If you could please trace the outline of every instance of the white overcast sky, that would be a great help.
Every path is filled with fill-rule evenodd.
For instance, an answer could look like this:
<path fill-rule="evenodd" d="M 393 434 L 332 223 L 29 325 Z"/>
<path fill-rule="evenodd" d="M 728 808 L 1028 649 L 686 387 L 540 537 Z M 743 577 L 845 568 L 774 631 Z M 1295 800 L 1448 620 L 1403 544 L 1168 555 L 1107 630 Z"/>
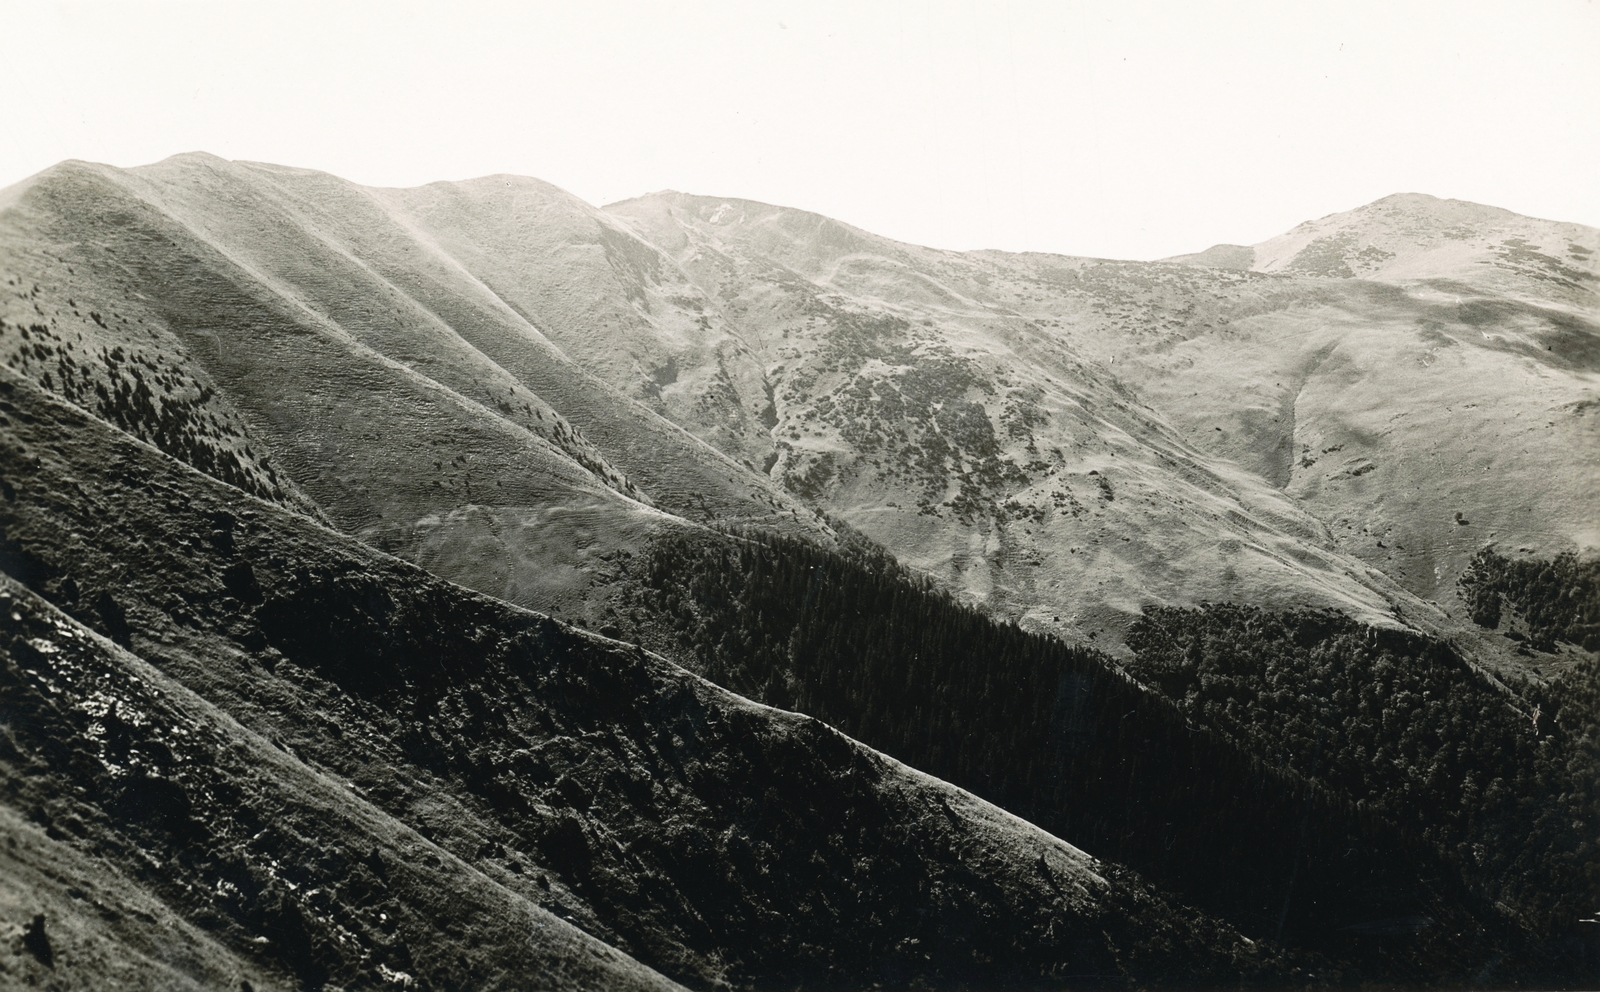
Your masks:
<path fill-rule="evenodd" d="M 1600 6 L 1593 0 L 1428 3 L 972 2 L 433 3 L 49 3 L 0 0 L 1 187 L 70 156 L 130 167 L 189 150 L 317 168 L 369 185 L 409 185 L 502 172 L 539 176 L 597 204 L 666 188 L 802 206 L 898 239 L 956 249 L 992 247 L 1142 259 L 1268 238 L 1302 221 L 1405 190 L 1466 199 L 1600 227 Z"/>

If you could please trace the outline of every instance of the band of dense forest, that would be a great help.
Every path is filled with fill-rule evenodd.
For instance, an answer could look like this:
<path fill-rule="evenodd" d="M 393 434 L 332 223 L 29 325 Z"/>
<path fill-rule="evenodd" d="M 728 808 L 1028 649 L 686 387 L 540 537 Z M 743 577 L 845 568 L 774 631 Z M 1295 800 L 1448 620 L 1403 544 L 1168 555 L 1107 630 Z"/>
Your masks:
<path fill-rule="evenodd" d="M 1411 634 L 1376 633 L 1334 613 L 1274 612 L 1248 607 L 1214 605 L 1200 610 L 1150 609 L 1131 631 L 1127 642 L 1138 654 L 1137 674 L 1177 703 L 1184 715 L 1273 764 L 1294 769 L 1385 818 L 1419 832 L 1481 892 L 1518 911 L 1532 930 L 1583 942 L 1577 920 L 1593 914 L 1600 892 L 1600 657 L 1591 655 L 1549 683 L 1496 683 L 1467 664 L 1449 646 Z M 1507 597 L 1526 602 L 1529 594 L 1511 580 Z M 1536 577 L 1549 562 L 1521 570 Z"/>
<path fill-rule="evenodd" d="M 634 585 L 616 622 L 742 694 L 824 718 L 850 735 L 990 799 L 1105 858 L 1121 861 L 1253 933 L 1306 946 L 1377 973 L 1407 954 L 1420 969 L 1459 975 L 1518 930 L 1568 937 L 1587 893 L 1592 895 L 1592 799 L 1580 779 L 1593 762 L 1594 693 L 1577 691 L 1567 708 L 1493 687 L 1439 643 L 1359 626 L 1335 614 L 1222 609 L 1153 611 L 1134 641 L 1167 699 L 1132 681 L 1103 656 L 993 621 L 864 544 L 842 555 L 784 538 L 746 532 L 736 538 L 674 536 L 627 567 Z M 1269 680 L 1236 684 L 1185 661 L 1198 638 L 1201 657 L 1246 657 Z M 1488 904 L 1490 898 L 1506 899 L 1517 925 L 1480 913 L 1477 923 L 1498 930 L 1491 939 L 1442 907 Z M 1595 950 L 1568 939 L 1547 950 L 1546 964 L 1582 970 Z M 1302 711 L 1277 700 L 1286 679 L 1309 697 Z M 1321 691 L 1334 671 L 1347 682 L 1369 677 L 1370 688 Z M 1540 705 L 1548 718 L 1539 736 L 1521 712 Z M 1438 700 L 1417 709 L 1412 692 Z M 1206 689 L 1192 699 L 1187 685 L 1198 680 Z M 1457 890 L 1469 878 L 1474 897 Z"/>

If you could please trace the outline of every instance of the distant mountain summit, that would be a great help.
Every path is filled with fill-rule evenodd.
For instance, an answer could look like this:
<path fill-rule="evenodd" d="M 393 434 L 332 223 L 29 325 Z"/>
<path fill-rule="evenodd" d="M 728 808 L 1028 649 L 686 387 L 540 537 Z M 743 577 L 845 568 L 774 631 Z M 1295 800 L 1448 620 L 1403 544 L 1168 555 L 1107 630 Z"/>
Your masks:
<path fill-rule="evenodd" d="M 1495 207 L 1410 193 L 1389 196 L 1357 209 L 1301 224 L 1287 233 L 1256 246 L 1256 271 L 1295 273 L 1336 278 L 1359 277 L 1386 281 L 1449 279 L 1475 281 L 1592 308 L 1600 288 L 1600 243 L 1593 228 L 1525 217 Z"/>
<path fill-rule="evenodd" d="M 1300 224 L 1290 231 L 1254 246 L 1217 245 L 1202 252 L 1161 259 L 1167 263 L 1337 279 L 1358 278 L 1389 282 L 1456 280 L 1523 296 L 1529 300 L 1592 309 L 1600 289 L 1600 248 L 1594 228 L 1521 216 L 1500 208 L 1414 193 L 1394 194 L 1362 207 Z"/>

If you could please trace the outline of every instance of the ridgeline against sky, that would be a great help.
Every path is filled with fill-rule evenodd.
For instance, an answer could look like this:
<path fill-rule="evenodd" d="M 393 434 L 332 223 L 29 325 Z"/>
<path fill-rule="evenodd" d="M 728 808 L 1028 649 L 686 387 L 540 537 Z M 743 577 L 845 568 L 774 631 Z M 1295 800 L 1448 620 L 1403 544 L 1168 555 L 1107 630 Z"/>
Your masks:
<path fill-rule="evenodd" d="M 7 33 L 28 40 L 8 54 L 7 93 L 20 116 L 0 147 L 0 186 L 70 157 L 133 166 L 191 150 L 319 168 L 371 186 L 403 186 L 501 173 L 539 176 L 598 204 L 666 188 L 803 206 L 903 241 L 959 250 L 993 248 L 1145 260 L 1198 250 L 1218 241 L 1252 245 L 1296 223 L 1405 190 L 1495 204 L 1528 215 L 1600 225 L 1600 193 L 1592 181 L 1600 103 L 1600 7 L 1580 0 L 1536 4 L 1351 2 L 1313 8 L 1258 2 L 1213 5 L 1094 3 L 1053 4 L 723 3 L 473 4 L 7 5 Z"/>

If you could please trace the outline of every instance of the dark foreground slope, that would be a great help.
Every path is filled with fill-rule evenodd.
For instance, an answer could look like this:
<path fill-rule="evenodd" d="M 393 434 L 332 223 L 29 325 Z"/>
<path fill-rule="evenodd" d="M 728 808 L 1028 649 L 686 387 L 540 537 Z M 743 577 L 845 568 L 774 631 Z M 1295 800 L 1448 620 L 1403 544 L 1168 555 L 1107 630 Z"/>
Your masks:
<path fill-rule="evenodd" d="M 1162 898 L 1142 882 L 961 791 L 906 768 L 810 719 L 749 703 L 654 656 L 469 592 L 199 474 L 0 370 L 0 563 L 10 576 L 123 646 L 115 649 L 9 583 L 3 646 L 0 816 L 12 865 L 0 905 L 55 915 L 54 979 L 103 960 L 127 963 L 130 985 L 167 988 L 175 971 L 201 984 L 376 987 L 403 969 L 420 989 L 662 984 L 625 955 L 693 987 L 944 985 L 1224 984 L 1294 980 L 1236 932 Z M 6 961 L 21 981 L 44 974 L 36 956 Z M 611 945 L 585 941 L 557 916 Z"/>
<path fill-rule="evenodd" d="M 1335 727 L 1320 766 L 1311 752 L 1313 728 L 1296 723 L 1301 753 L 1288 763 L 1282 743 L 1236 732 L 1224 713 L 1173 702 L 1127 678 L 1105 656 L 991 620 L 868 548 L 848 557 L 770 535 L 709 535 L 663 538 L 631 565 L 628 589 L 611 618 L 623 636 L 639 638 L 745 695 L 818 716 L 868 744 L 965 788 L 1144 876 L 1250 934 L 1320 953 L 1348 980 L 1462 983 L 1485 980 L 1559 982 L 1586 968 L 1583 947 L 1558 949 L 1571 930 L 1573 896 L 1584 890 L 1582 829 L 1564 832 L 1558 851 L 1536 834 L 1474 831 L 1459 812 L 1449 834 L 1424 833 L 1441 821 L 1432 794 L 1373 792 L 1347 773 L 1361 725 L 1318 714 Z M 1535 742 L 1490 718 L 1474 733 L 1435 719 L 1413 720 L 1404 696 L 1386 702 L 1385 726 L 1407 725 L 1469 763 L 1480 758 L 1480 738 L 1514 748 L 1492 764 L 1515 764 Z M 1575 751 L 1544 742 L 1545 765 L 1495 788 L 1526 808 L 1588 812 L 1583 804 L 1555 803 L 1557 793 L 1584 788 Z M 1333 628 L 1358 630 L 1374 657 L 1399 639 L 1318 613 L 1287 629 L 1311 658 L 1332 654 L 1322 639 Z M 1479 677 L 1457 661 L 1455 671 L 1433 673 L 1435 695 L 1470 693 Z M 1491 859 L 1456 856 L 1462 839 L 1500 844 Z M 1228 672 L 1207 672 L 1204 698 L 1219 695 Z M 1518 868 L 1518 883 L 1486 877 L 1490 865 Z M 1254 680 L 1277 687 L 1303 664 Z M 1295 719 L 1293 696 L 1271 710 Z M 1237 641 L 1249 631 L 1242 621 L 1229 630 Z M 1328 689 L 1328 708 L 1347 698 Z"/>
<path fill-rule="evenodd" d="M 481 874 L 364 800 L 347 785 L 277 749 L 142 660 L 95 634 L 6 577 L 0 577 L 0 701 L 7 727 L 0 744 L 5 793 L 0 822 L 8 843 L 0 857 L 0 902 L 13 922 L 44 914 L 44 927 L 27 955 L 0 955 L 0 986 L 18 987 L 48 980 L 50 988 L 244 988 L 401 985 L 565 989 L 669 989 L 673 983 Z"/>

